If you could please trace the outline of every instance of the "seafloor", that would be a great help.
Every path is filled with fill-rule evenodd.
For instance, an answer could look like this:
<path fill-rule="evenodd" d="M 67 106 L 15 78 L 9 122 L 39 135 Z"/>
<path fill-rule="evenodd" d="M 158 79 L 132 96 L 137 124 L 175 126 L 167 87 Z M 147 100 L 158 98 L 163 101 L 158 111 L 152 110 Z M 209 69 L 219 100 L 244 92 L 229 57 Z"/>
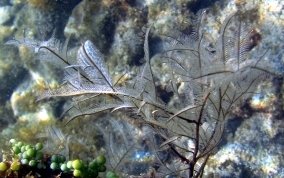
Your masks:
<path fill-rule="evenodd" d="M 143 57 L 143 42 L 140 37 L 145 27 L 153 24 L 150 40 L 150 55 L 154 57 L 160 54 L 163 50 L 163 43 L 159 35 L 170 33 L 175 29 L 182 29 L 184 24 L 190 21 L 199 10 L 207 8 L 208 17 L 207 22 L 209 26 L 205 29 L 213 38 L 217 38 L 216 28 L 228 15 L 238 10 L 247 14 L 246 20 L 261 33 L 261 42 L 257 47 L 259 52 L 269 48 L 269 54 L 265 57 L 271 61 L 279 71 L 283 73 L 284 51 L 284 1 L 280 0 L 165 0 L 24 0 L 0 0 L 0 129 L 1 133 L 0 142 L 0 147 L 4 149 L 6 141 L 12 138 L 26 142 L 49 141 L 42 136 L 47 126 L 54 125 L 60 127 L 66 116 L 60 117 L 69 101 L 59 98 L 37 101 L 37 96 L 46 88 L 59 86 L 63 76 L 57 64 L 51 64 L 36 59 L 33 51 L 21 45 L 19 48 L 4 44 L 11 39 L 17 39 L 30 38 L 43 41 L 48 39 L 52 36 L 63 41 L 70 37 L 70 52 L 75 54 L 77 47 L 86 40 L 92 40 L 104 55 L 113 76 L 117 76 L 132 67 L 140 65 L 140 61 Z M 283 79 L 279 78 L 260 83 L 257 94 L 234 109 L 231 117 L 228 122 L 226 132 L 223 140 L 210 159 L 205 170 L 204 177 L 229 177 L 284 177 L 284 151 L 283 92 Z M 71 157 L 93 157 L 93 152 L 100 151 L 97 147 L 99 140 L 92 124 L 95 119 L 90 116 L 76 119 L 62 129 L 64 134 L 71 135 L 72 139 L 78 141 L 71 144 L 69 149 Z M 104 113 L 94 117 L 106 117 Z"/>

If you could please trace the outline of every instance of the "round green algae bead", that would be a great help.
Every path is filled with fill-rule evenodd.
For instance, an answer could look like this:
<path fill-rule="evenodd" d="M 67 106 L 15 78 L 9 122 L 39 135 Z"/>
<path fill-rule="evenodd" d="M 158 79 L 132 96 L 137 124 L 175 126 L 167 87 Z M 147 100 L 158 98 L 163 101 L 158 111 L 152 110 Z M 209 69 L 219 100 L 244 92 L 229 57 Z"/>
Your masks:
<path fill-rule="evenodd" d="M 15 154 L 19 154 L 21 151 L 20 147 L 16 146 L 13 146 L 12 149 L 14 153 Z"/>
<path fill-rule="evenodd" d="M 17 144 L 17 141 L 14 139 L 10 139 L 9 142 L 12 146 L 13 145 Z"/>
<path fill-rule="evenodd" d="M 74 168 L 72 166 L 72 162 L 74 161 L 68 161 L 67 163 L 67 167 L 70 169 Z"/>
<path fill-rule="evenodd" d="M 21 165 L 19 161 L 14 161 L 13 163 L 12 161 L 11 167 L 10 167 L 12 171 L 18 171 L 20 169 L 20 165 Z"/>
<path fill-rule="evenodd" d="M 80 177 L 82 174 L 80 170 L 76 169 L 73 171 L 73 175 L 76 177 Z"/>
<path fill-rule="evenodd" d="M 34 156 L 36 151 L 35 152 L 34 148 L 29 148 L 26 152 L 26 153 L 28 157 L 33 157 Z"/>
<path fill-rule="evenodd" d="M 101 155 L 96 158 L 96 163 L 97 161 L 98 165 L 102 165 L 106 163 L 106 158 L 103 156 Z"/>
<path fill-rule="evenodd" d="M 53 162 L 58 162 L 58 156 L 56 155 L 52 155 L 51 160 Z"/>
<path fill-rule="evenodd" d="M 98 168 L 98 172 L 105 172 L 107 168 L 106 167 L 105 165 L 100 165 Z"/>
<path fill-rule="evenodd" d="M 26 145 L 25 148 L 25 150 L 27 150 L 33 147 L 30 145 Z"/>
<path fill-rule="evenodd" d="M 54 162 L 53 161 L 50 165 L 50 168 L 53 170 L 55 170 L 59 168 L 59 167 L 58 163 Z"/>
<path fill-rule="evenodd" d="M 37 151 L 42 149 L 43 148 L 43 144 L 41 143 L 37 143 L 35 146 L 35 148 Z"/>
<path fill-rule="evenodd" d="M 63 163 L 66 161 L 66 157 L 61 155 L 59 155 L 58 158 L 58 162 Z"/>
<path fill-rule="evenodd" d="M 30 160 L 29 162 L 29 166 L 34 167 L 37 165 L 36 161 L 34 160 Z"/>
<path fill-rule="evenodd" d="M 88 166 L 89 168 L 93 170 L 97 170 L 98 169 L 98 165 L 96 161 L 91 161 Z"/>
<path fill-rule="evenodd" d="M 45 168 L 44 164 L 40 162 L 37 164 L 37 168 L 40 169 L 41 169 Z"/>
<path fill-rule="evenodd" d="M 17 146 L 21 147 L 25 145 L 24 144 L 23 142 L 19 142 L 18 141 Z"/>
<path fill-rule="evenodd" d="M 67 163 L 66 165 L 65 163 L 61 165 L 60 168 L 63 172 L 67 172 L 69 169 L 68 170 Z"/>
<path fill-rule="evenodd" d="M 20 153 L 16 155 L 18 155 L 18 158 L 22 158 L 22 154 L 24 153 Z"/>
<path fill-rule="evenodd" d="M 113 178 L 117 177 L 116 174 L 110 171 L 108 173 L 107 171 L 106 178 Z"/>
<path fill-rule="evenodd" d="M 3 162 L 1 162 L 0 165 L 0 169 L 1 173 L 2 171 L 6 171 L 8 168 L 7 164 Z"/>
<path fill-rule="evenodd" d="M 36 152 L 35 159 L 37 160 L 41 160 L 44 156 L 42 152 Z"/>
<path fill-rule="evenodd" d="M 29 157 L 27 153 L 27 151 L 26 151 L 22 154 L 22 158 L 26 159 L 30 158 Z"/>
<path fill-rule="evenodd" d="M 83 164 L 81 160 L 77 159 L 78 160 L 74 160 L 72 163 L 72 167 L 75 169 L 79 169 L 83 167 Z"/>
<path fill-rule="evenodd" d="M 21 163 L 24 165 L 27 165 L 29 162 L 29 160 L 27 159 L 21 159 Z"/>
<path fill-rule="evenodd" d="M 23 153 L 27 150 L 25 150 L 25 146 L 21 146 L 20 148 L 22 153 Z"/>

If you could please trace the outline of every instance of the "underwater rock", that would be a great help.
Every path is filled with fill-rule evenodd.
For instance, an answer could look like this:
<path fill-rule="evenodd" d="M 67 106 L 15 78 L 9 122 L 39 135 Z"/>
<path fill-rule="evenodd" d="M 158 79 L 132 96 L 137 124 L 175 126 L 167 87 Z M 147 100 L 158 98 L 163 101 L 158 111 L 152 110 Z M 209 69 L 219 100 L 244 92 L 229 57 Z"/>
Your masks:
<path fill-rule="evenodd" d="M 14 16 L 13 11 L 13 7 L 9 6 L 1 6 L 0 9 L 0 18 L 1 16 L 0 21 L 0 25 L 5 23 L 9 21 Z"/>
<path fill-rule="evenodd" d="M 278 134 L 283 133 L 283 129 L 279 130 L 278 126 L 283 125 L 280 120 L 275 120 L 273 114 L 269 113 L 256 113 L 251 117 L 246 119 L 241 122 L 236 131 L 231 134 L 227 144 L 221 146 L 220 150 L 209 160 L 205 175 L 207 176 L 218 173 L 222 177 L 273 177 L 280 178 L 284 176 L 283 163 L 283 155 L 280 151 L 284 148 L 282 144 L 283 138 Z M 236 118 L 233 120 L 239 120 L 242 118 Z"/>

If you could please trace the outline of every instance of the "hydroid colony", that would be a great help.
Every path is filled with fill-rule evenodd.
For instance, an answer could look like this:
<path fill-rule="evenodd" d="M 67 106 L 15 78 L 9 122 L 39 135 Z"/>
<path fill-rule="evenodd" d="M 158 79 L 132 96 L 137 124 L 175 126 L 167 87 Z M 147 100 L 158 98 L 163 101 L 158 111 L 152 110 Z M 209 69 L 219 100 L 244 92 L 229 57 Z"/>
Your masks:
<path fill-rule="evenodd" d="M 133 152 L 148 150 L 154 157 L 152 161 L 157 164 L 147 164 L 149 171 L 142 176 L 147 177 L 164 177 L 168 175 L 175 177 L 201 177 L 208 159 L 219 143 L 225 130 L 226 121 L 230 112 L 237 103 L 250 97 L 255 91 L 256 86 L 263 80 L 274 75 L 271 65 L 265 59 L 266 51 L 261 51 L 258 58 L 249 58 L 249 53 L 257 44 L 254 37 L 259 34 L 254 30 L 248 28 L 241 20 L 241 15 L 237 13 L 227 17 L 220 28 L 220 32 L 216 41 L 212 40 L 203 31 L 205 12 L 200 12 L 189 36 L 178 32 L 164 36 L 168 46 L 159 60 L 160 64 L 167 68 L 168 73 L 164 76 L 163 85 L 168 93 L 172 93 L 171 104 L 162 102 L 157 91 L 159 80 L 154 74 L 160 71 L 153 71 L 149 51 L 148 38 L 153 24 L 146 28 L 144 42 L 144 61 L 136 75 L 122 85 L 118 85 L 119 81 L 114 81 L 105 64 L 103 56 L 94 44 L 88 40 L 84 42 L 77 52 L 77 63 L 70 63 L 68 59 L 68 41 L 63 45 L 57 40 L 53 38 L 41 42 L 28 39 L 16 40 L 9 40 L 7 44 L 30 46 L 40 57 L 55 61 L 61 61 L 65 64 L 64 71 L 64 79 L 61 86 L 55 89 L 48 89 L 39 96 L 39 100 L 52 97 L 72 97 L 72 103 L 64 113 L 68 114 L 67 124 L 78 116 L 91 115 L 105 111 L 115 112 L 121 110 L 127 111 L 128 116 L 131 112 L 131 117 L 143 125 L 142 133 L 134 133 L 134 129 L 129 120 L 119 122 L 112 118 L 97 119 L 97 123 L 94 127 L 103 134 L 109 157 L 108 167 L 115 172 L 122 174 L 135 174 L 128 165 Z M 149 167 L 154 166 L 155 171 Z"/>

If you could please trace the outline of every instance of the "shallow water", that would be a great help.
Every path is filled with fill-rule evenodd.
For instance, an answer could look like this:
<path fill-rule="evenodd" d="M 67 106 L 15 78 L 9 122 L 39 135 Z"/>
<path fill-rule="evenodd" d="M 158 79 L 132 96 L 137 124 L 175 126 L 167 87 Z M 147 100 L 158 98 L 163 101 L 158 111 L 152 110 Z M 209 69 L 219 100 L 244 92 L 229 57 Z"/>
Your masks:
<path fill-rule="evenodd" d="M 66 98 L 54 98 L 37 101 L 38 96 L 46 89 L 60 86 L 65 75 L 62 68 L 66 67 L 62 62 L 49 60 L 49 56 L 36 55 L 37 51 L 30 47 L 21 46 L 17 47 L 5 44 L 8 40 L 15 39 L 20 40 L 31 39 L 30 44 L 38 44 L 53 37 L 64 43 L 69 38 L 67 60 L 72 64 L 76 61 L 77 49 L 87 40 L 91 40 L 103 55 L 112 76 L 117 80 L 121 74 L 141 65 L 144 56 L 143 43 L 143 36 L 147 27 L 153 25 L 149 39 L 149 48 L 150 57 L 154 59 L 163 52 L 166 46 L 161 36 L 171 33 L 175 29 L 189 34 L 188 26 L 198 11 L 207 7 L 207 26 L 203 29 L 211 39 L 217 39 L 220 23 L 231 13 L 238 10 L 243 11 L 247 27 L 252 27 L 261 35 L 260 39 L 255 40 L 256 46 L 251 52 L 252 57 L 259 57 L 269 49 L 265 59 L 272 61 L 277 73 L 283 72 L 283 47 L 284 3 L 280 0 L 268 0 L 244 2 L 240 0 L 214 1 L 185 1 L 164 1 L 152 0 L 138 1 L 124 0 L 112 1 L 108 0 L 94 1 L 89 0 L 65 1 L 25 0 L 5 0 L 0 2 L 0 80 L 0 126 L 2 134 L 0 146 L 5 148 L 4 142 L 12 138 L 33 144 L 39 141 L 50 141 L 49 138 L 40 137 L 46 132 L 46 126 L 56 126 L 62 128 L 62 132 L 78 141 L 72 144 L 69 155 L 73 157 L 88 158 L 99 148 L 104 147 L 99 143 L 100 135 L 94 127 L 96 118 L 113 117 L 104 113 L 99 115 L 76 119 L 65 127 L 61 127 L 68 118 L 68 114 L 60 117 L 70 103 Z M 283 140 L 281 136 L 283 131 L 282 116 L 282 77 L 261 83 L 257 89 L 257 93 L 251 100 L 245 101 L 236 108 L 232 117 L 228 122 L 224 137 L 216 152 L 208 162 L 208 166 L 205 170 L 205 175 L 218 174 L 222 177 L 283 177 Z M 133 154 L 134 161 L 139 167 L 142 163 L 136 160 L 138 154 Z M 125 117 L 123 112 L 114 116 L 121 118 Z M 62 137 L 58 140 L 66 143 L 67 137 Z M 146 161 L 152 162 L 152 154 L 149 159 L 143 157 Z M 135 170 L 144 171 L 134 168 L 130 172 L 135 175 Z M 163 70 L 157 66 L 154 70 Z M 162 82 L 163 76 L 157 76 Z M 133 129 L 139 126 L 133 123 Z M 143 163 L 143 168 L 149 165 Z"/>

